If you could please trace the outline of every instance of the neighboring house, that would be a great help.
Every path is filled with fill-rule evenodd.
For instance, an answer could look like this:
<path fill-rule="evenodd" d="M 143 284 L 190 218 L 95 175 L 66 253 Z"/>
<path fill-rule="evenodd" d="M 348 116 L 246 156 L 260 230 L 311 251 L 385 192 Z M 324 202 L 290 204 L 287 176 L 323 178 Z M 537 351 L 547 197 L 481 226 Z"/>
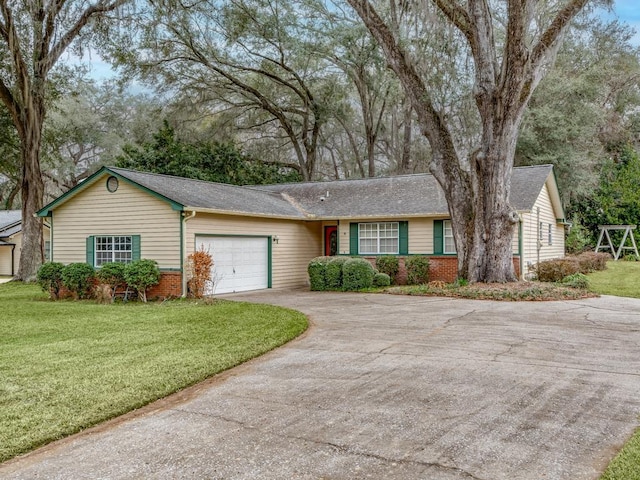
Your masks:
<path fill-rule="evenodd" d="M 129 261 L 139 258 L 156 259 L 163 274 L 161 284 L 150 293 L 162 296 L 183 294 L 186 290 L 187 258 L 194 250 L 203 247 L 212 253 L 214 261 L 213 277 L 216 293 L 268 288 L 300 287 L 307 284 L 307 263 L 318 255 L 356 255 L 374 258 L 382 253 L 403 256 L 421 254 L 430 256 L 431 278 L 452 281 L 456 275 L 457 263 L 447 205 L 442 191 L 433 177 L 427 174 L 340 181 L 242 187 L 107 167 L 103 168 L 37 213 L 47 218 L 52 228 L 51 259 L 63 263 L 86 261 L 96 267 L 107 261 Z M 564 255 L 564 215 L 552 167 L 546 165 L 513 169 L 511 203 L 521 217 L 513 245 L 515 271 L 526 274 L 528 267 L 540 260 Z"/>
<path fill-rule="evenodd" d="M 14 276 L 18 271 L 22 240 L 22 212 L 19 210 L 0 210 L 0 276 Z M 45 260 L 47 260 L 50 249 L 49 244 L 49 230 L 46 223 L 43 228 L 45 255 Z"/>

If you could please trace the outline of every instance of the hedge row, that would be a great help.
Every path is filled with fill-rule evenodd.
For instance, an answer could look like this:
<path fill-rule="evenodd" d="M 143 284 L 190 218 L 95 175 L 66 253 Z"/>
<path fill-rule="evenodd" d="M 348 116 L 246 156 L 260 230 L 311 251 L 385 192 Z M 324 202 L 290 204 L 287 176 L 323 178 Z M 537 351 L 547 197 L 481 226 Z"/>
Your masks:
<path fill-rule="evenodd" d="M 569 256 L 564 258 L 549 260 L 541 262 L 537 265 L 537 277 L 539 281 L 548 282 L 560 282 L 567 277 L 572 276 L 579 273 L 583 275 L 592 272 L 606 269 L 606 262 L 612 257 L 607 253 L 597 252 L 585 252 L 576 256 Z"/>
<path fill-rule="evenodd" d="M 374 286 L 387 286 L 395 283 L 399 269 L 399 262 L 397 257 L 389 256 L 381 256 L 376 258 L 376 271 L 370 262 L 362 258 L 338 257 L 331 257 L 323 256 L 312 259 L 308 265 L 308 271 L 311 291 L 323 291 L 328 290 L 341 291 L 352 291 L 364 289 Z M 422 256 L 416 256 L 406 258 L 405 263 L 409 282 L 415 284 L 428 282 L 428 274 L 429 264 L 428 257 Z"/>
<path fill-rule="evenodd" d="M 73 263 L 66 265 L 55 262 L 47 262 L 40 267 L 37 274 L 37 282 L 45 292 L 49 293 L 50 297 L 55 300 L 59 299 L 63 286 L 75 299 L 96 298 L 102 301 L 108 300 L 113 301 L 116 290 L 126 288 L 137 292 L 139 298 L 143 301 L 147 301 L 146 292 L 150 287 L 159 283 L 160 279 L 160 272 L 157 264 L 154 260 L 140 259 L 127 264 L 119 263 L 105 263 L 97 271 L 90 265 L 86 263 Z"/>

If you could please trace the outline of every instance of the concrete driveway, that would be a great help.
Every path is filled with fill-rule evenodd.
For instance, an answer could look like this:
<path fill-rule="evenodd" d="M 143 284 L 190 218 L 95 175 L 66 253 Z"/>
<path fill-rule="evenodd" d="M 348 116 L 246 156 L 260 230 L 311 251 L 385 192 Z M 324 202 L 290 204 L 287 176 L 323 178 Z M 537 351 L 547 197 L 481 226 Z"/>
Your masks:
<path fill-rule="evenodd" d="M 507 303 L 382 295 L 263 291 L 230 298 L 289 306 L 309 314 L 313 325 L 308 333 L 284 347 L 146 409 L 62 441 L 0 466 L 0 478 L 79 479 L 162 479 L 185 478 L 212 479 L 510 479 L 595 479 L 637 426 L 640 409 L 640 301 L 613 297 L 565 302 Z"/>

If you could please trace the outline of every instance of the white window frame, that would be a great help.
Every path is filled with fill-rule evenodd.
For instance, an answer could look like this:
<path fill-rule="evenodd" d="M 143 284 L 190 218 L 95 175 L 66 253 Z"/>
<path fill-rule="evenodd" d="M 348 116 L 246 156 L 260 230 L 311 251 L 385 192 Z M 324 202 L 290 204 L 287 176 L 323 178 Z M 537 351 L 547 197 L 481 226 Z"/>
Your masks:
<path fill-rule="evenodd" d="M 368 223 L 358 223 L 358 253 L 361 255 L 387 255 L 399 254 L 400 243 L 399 222 L 372 222 Z M 381 240 L 387 240 L 390 239 L 395 239 L 396 247 L 395 251 L 381 251 Z M 375 240 L 375 248 L 371 251 L 365 251 L 363 248 L 363 240 Z M 381 233 L 386 233 L 390 230 L 391 233 L 395 233 L 395 237 L 387 235 L 381 237 Z M 365 232 L 376 235 L 372 236 L 363 237 L 363 233 Z M 375 225 L 375 232 L 371 229 Z M 381 226 L 385 225 L 384 232 Z"/>
<path fill-rule="evenodd" d="M 111 262 L 130 263 L 133 261 L 133 235 L 96 235 L 94 238 L 94 267 L 99 268 L 102 264 Z M 103 243 L 100 239 L 110 239 L 111 246 L 110 250 L 97 248 Z M 124 243 L 129 245 L 129 249 L 118 249 L 114 248 L 116 244 L 123 241 L 120 239 L 125 239 Z M 110 259 L 107 259 L 100 255 L 101 254 L 110 253 Z M 128 258 L 123 259 L 121 255 L 117 254 L 125 254 L 128 253 Z M 118 242 L 114 240 L 118 238 Z"/>
<path fill-rule="evenodd" d="M 451 220 L 443 220 L 443 244 L 442 246 L 444 254 L 456 254 L 457 252 L 455 246 L 455 240 L 453 234 L 452 224 Z M 451 244 L 453 247 L 453 249 L 447 249 L 447 239 L 451 239 Z"/>

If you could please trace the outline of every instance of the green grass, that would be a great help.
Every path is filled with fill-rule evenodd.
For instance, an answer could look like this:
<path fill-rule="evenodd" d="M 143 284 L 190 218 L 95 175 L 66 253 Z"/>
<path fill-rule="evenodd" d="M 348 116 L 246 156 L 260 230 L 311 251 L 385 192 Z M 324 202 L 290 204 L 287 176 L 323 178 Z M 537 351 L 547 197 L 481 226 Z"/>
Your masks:
<path fill-rule="evenodd" d="M 91 302 L 49 301 L 36 286 L 10 283 L 0 286 L 0 462 L 142 406 L 266 352 L 301 334 L 307 327 L 307 319 L 300 313 L 277 307 L 222 301 L 211 304 L 178 301 L 161 304 L 127 304 L 101 305 Z"/>
<path fill-rule="evenodd" d="M 640 298 L 640 262 L 626 261 L 608 261 L 606 270 L 590 273 L 588 276 L 590 284 L 590 290 L 600 294 L 621 296 L 625 297 Z"/>
<path fill-rule="evenodd" d="M 607 468 L 600 480 L 640 480 L 640 430 L 637 430 L 630 440 L 626 443 L 624 447 L 612 461 Z"/>
<path fill-rule="evenodd" d="M 615 261 L 608 261 L 606 270 L 594 272 L 588 275 L 591 290 L 599 294 L 614 295 L 624 297 L 640 298 L 640 262 Z M 600 480 L 640 480 L 640 430 L 637 430 L 632 437 L 609 465 Z"/>

